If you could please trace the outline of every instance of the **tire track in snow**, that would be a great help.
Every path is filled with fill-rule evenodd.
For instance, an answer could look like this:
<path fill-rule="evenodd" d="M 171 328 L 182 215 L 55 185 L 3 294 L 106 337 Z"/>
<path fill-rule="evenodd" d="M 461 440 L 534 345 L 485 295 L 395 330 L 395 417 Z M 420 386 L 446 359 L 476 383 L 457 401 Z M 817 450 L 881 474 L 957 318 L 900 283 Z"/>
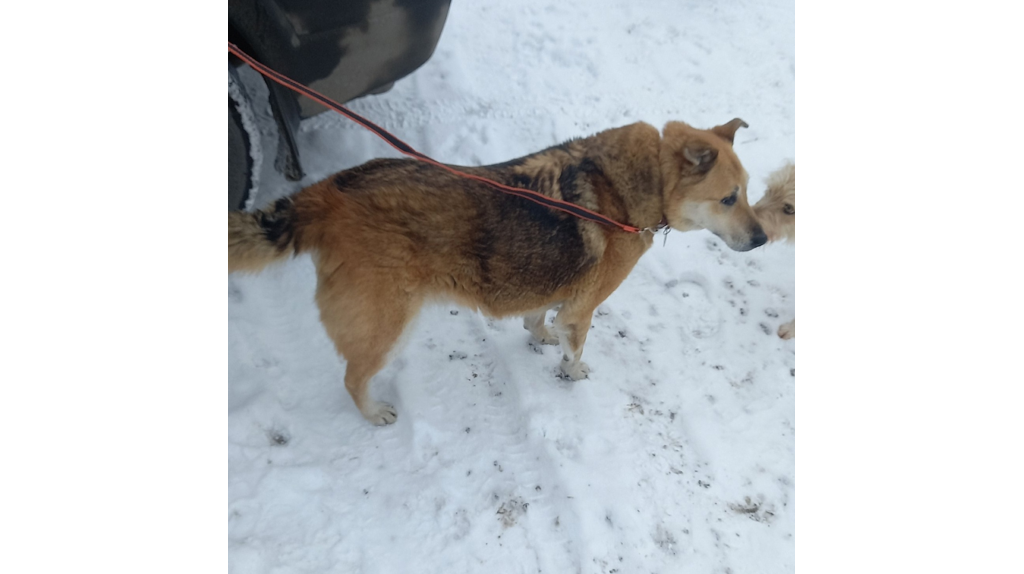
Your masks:
<path fill-rule="evenodd" d="M 239 277 L 238 287 L 245 305 L 258 310 L 258 313 L 246 313 L 250 317 L 257 317 L 251 329 L 240 330 L 240 336 L 250 344 L 255 352 L 251 360 L 259 367 L 267 369 L 267 390 L 275 395 L 284 411 L 295 410 L 305 401 L 315 401 L 322 392 L 324 381 L 336 379 L 337 391 L 344 393 L 343 381 L 344 365 L 323 329 L 314 299 L 316 281 L 311 261 L 306 257 L 301 257 L 268 267 L 261 276 L 250 278 Z"/>
<path fill-rule="evenodd" d="M 614 465 L 629 468 L 634 481 L 613 485 L 623 496 L 603 501 L 608 531 L 595 533 L 599 543 L 591 545 L 595 564 L 608 571 L 615 568 L 625 572 L 634 571 L 642 565 L 661 563 L 677 568 L 693 565 L 688 555 L 693 549 L 694 517 L 688 513 L 705 495 L 703 484 L 709 483 L 706 462 L 689 439 L 685 424 L 680 418 L 678 389 L 673 390 L 662 360 L 647 369 L 620 379 L 610 388 L 591 388 L 592 411 L 606 413 L 606 419 L 589 433 L 605 432 L 618 438 L 616 448 L 609 455 Z M 625 301 L 606 302 L 599 308 L 595 319 L 600 336 L 595 342 L 605 355 L 648 364 L 657 356 L 670 356 L 661 337 L 651 336 L 654 328 L 641 324 L 650 320 L 680 322 L 694 311 L 687 306 L 666 305 L 668 300 L 679 296 L 652 289 L 648 293 Z M 674 291 L 679 279 L 668 281 L 658 274 L 640 271 L 641 276 Z M 707 282 L 697 273 L 674 276 L 694 284 L 688 286 L 698 289 Z M 672 497 L 665 497 L 665 483 L 671 483 Z M 643 317 L 650 309 L 658 310 L 658 316 Z M 690 340 L 688 335 L 679 333 L 679 340 Z M 611 381 L 595 381 L 599 386 Z"/>
<path fill-rule="evenodd" d="M 562 490 L 557 474 L 543 446 L 530 437 L 528 415 L 523 410 L 518 384 L 526 382 L 517 380 L 504 357 L 503 351 L 486 332 L 483 318 L 476 316 L 473 330 L 486 344 L 487 355 L 493 357 L 491 371 L 494 392 L 488 394 L 490 399 L 484 406 L 482 414 L 489 428 L 497 430 L 494 434 L 504 443 L 501 449 L 508 472 L 505 479 L 497 482 L 497 486 L 506 488 L 510 497 L 519 496 L 525 505 L 528 536 L 538 555 L 538 564 L 542 572 L 560 573 L 581 571 L 580 556 L 576 542 L 568 533 L 579 533 L 578 517 L 568 505 L 557 503 L 552 497 L 553 492 Z M 545 556 L 540 551 L 546 548 L 556 549 L 553 554 Z"/>
<path fill-rule="evenodd" d="M 449 360 L 458 364 L 459 376 L 430 376 L 403 392 L 418 408 L 419 420 L 412 421 L 414 443 L 418 432 L 434 433 L 439 426 L 451 427 L 451 418 L 458 417 L 458 426 L 468 425 L 466 431 L 482 432 L 487 451 L 495 453 L 485 478 L 475 483 L 476 499 L 485 502 L 494 520 L 502 525 L 502 542 L 518 528 L 535 554 L 540 571 L 546 573 L 581 572 L 577 536 L 580 531 L 577 516 L 572 508 L 553 497 L 565 491 L 543 444 L 531 436 L 529 414 L 523 411 L 518 384 L 526 384 L 509 364 L 508 341 L 496 341 L 506 323 L 496 323 L 474 314 L 460 322 L 469 339 L 454 338 L 451 329 L 427 342 L 436 357 L 438 346 L 444 350 L 462 347 L 466 351 L 450 351 Z M 476 384 L 475 391 L 466 391 L 465 384 Z M 450 379 L 465 379 L 468 369 L 470 382 Z M 438 539 L 432 545 L 443 545 L 445 541 Z M 438 435 L 438 441 L 451 440 Z M 523 330 L 523 345 L 528 336 Z"/>

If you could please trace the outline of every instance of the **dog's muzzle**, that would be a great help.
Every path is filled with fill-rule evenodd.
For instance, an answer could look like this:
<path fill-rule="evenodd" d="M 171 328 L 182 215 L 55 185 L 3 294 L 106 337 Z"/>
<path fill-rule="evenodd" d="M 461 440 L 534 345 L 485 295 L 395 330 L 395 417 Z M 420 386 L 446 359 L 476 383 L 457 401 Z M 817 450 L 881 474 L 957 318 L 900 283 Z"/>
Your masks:
<path fill-rule="evenodd" d="M 735 250 L 742 252 L 749 251 L 767 243 L 768 238 L 764 231 L 759 228 L 753 233 L 752 233 L 748 242 L 738 247 L 734 247 Z"/>

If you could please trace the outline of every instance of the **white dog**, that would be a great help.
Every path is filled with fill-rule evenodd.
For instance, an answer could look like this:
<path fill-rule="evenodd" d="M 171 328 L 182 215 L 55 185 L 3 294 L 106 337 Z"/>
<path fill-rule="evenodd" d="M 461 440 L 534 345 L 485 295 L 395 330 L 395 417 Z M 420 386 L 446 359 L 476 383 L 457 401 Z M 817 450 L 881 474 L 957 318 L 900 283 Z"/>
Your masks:
<path fill-rule="evenodd" d="M 755 213 L 770 241 L 786 240 L 795 243 L 795 164 L 789 163 L 770 175 L 767 181 L 768 186 L 764 195 L 753 207 Z M 789 339 L 795 337 L 795 319 L 780 326 L 777 334 L 784 339 Z"/>

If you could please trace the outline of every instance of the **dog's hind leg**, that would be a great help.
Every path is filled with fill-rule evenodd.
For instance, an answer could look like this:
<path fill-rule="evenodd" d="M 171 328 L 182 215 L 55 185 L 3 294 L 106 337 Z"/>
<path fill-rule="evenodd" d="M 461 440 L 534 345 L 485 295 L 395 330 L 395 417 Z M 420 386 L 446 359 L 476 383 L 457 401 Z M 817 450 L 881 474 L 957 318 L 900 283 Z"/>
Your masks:
<path fill-rule="evenodd" d="M 529 331 L 536 341 L 545 345 L 557 345 L 559 341 L 556 335 L 549 330 L 545 325 L 545 321 L 547 309 L 524 315 L 524 328 Z"/>
<path fill-rule="evenodd" d="M 347 360 L 345 386 L 362 415 L 371 423 L 379 426 L 394 423 L 398 414 L 392 405 L 370 398 L 369 389 L 371 378 L 384 367 L 389 353 L 395 346 L 406 326 L 418 310 L 411 296 L 382 281 L 374 282 L 371 289 L 363 289 L 361 294 L 353 289 L 341 290 L 324 281 L 319 281 L 317 299 L 321 314 L 321 320 L 328 334 L 334 342 L 338 353 Z"/>

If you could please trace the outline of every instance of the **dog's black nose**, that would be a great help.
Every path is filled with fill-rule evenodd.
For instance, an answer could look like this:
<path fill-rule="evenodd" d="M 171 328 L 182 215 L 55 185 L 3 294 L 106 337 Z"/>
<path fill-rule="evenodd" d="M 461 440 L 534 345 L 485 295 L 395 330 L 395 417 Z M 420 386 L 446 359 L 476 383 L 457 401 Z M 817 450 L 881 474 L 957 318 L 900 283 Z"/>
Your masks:
<path fill-rule="evenodd" d="M 768 240 L 767 235 L 763 231 L 759 230 L 752 236 L 751 241 L 751 249 L 759 247 L 765 244 Z"/>

